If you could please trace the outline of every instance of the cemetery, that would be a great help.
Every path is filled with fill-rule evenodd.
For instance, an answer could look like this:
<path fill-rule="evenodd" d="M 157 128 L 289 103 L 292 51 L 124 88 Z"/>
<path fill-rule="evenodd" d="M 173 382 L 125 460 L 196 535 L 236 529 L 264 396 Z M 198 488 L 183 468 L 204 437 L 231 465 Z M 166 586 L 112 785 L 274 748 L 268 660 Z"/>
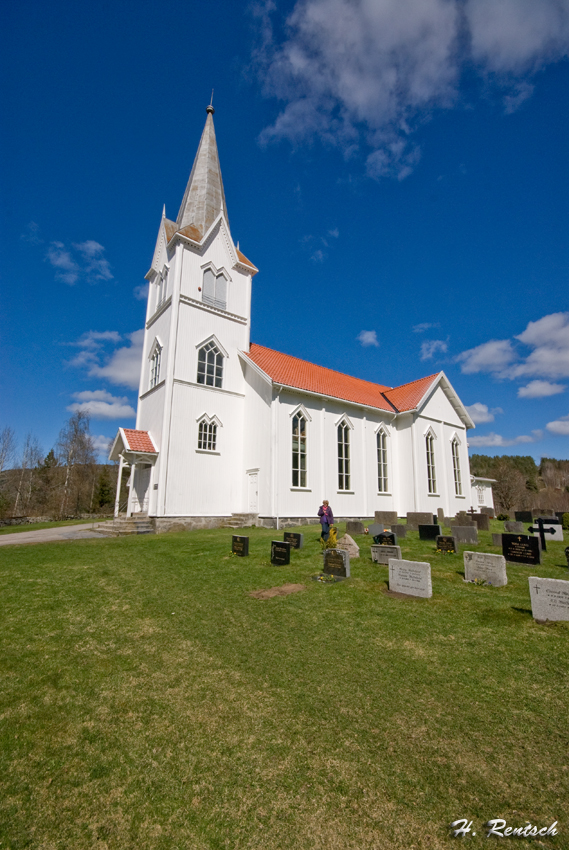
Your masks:
<path fill-rule="evenodd" d="M 447 823 L 468 812 L 516 820 L 516 809 L 543 823 L 562 819 L 569 790 L 563 745 L 552 745 L 552 730 L 565 728 L 567 701 L 563 683 L 569 661 L 569 540 L 548 539 L 543 551 L 539 533 L 528 533 L 529 522 L 506 533 L 503 522 L 490 517 L 488 530 L 471 525 L 462 517 L 422 516 L 361 520 L 361 527 L 338 522 L 336 548 L 322 551 L 318 528 L 212 530 L 11 547 L 0 550 L 0 589 L 5 614 L 0 640 L 4 669 L 2 795 L 18 828 L 18 847 L 37 831 L 45 846 L 58 846 L 63 811 L 67 846 L 148 847 L 289 847 L 293 838 L 300 848 L 337 846 L 386 847 L 447 847 Z M 124 826 L 131 811 L 144 812 L 151 828 L 136 827 L 136 842 Z M 369 527 L 381 525 L 381 541 L 375 543 Z"/>

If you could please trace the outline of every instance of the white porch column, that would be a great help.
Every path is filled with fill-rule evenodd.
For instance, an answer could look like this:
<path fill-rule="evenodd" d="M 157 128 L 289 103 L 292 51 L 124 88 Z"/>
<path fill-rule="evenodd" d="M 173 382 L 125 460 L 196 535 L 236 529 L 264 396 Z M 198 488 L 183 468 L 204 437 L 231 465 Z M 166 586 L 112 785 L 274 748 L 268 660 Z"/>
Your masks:
<path fill-rule="evenodd" d="M 122 478 L 123 466 L 123 458 L 120 454 L 119 461 L 119 465 L 117 483 L 115 503 L 114 510 L 114 517 L 117 518 L 119 514 L 120 504 L 120 494 Z"/>
<path fill-rule="evenodd" d="M 134 482 L 137 463 L 133 461 L 130 465 L 131 472 L 127 486 L 129 491 L 128 495 L 127 510 L 126 515 L 128 517 L 132 516 L 133 510 L 132 501 L 133 503 Z"/>

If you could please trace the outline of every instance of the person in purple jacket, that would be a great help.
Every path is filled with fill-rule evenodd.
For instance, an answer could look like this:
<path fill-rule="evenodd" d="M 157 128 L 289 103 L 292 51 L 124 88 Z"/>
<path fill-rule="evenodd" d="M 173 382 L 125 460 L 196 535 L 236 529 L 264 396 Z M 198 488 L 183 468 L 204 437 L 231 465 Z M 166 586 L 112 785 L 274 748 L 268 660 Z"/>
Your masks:
<path fill-rule="evenodd" d="M 322 506 L 318 509 L 318 514 L 322 528 L 322 538 L 325 542 L 328 540 L 330 527 L 334 521 L 333 513 L 328 500 L 323 500 Z"/>

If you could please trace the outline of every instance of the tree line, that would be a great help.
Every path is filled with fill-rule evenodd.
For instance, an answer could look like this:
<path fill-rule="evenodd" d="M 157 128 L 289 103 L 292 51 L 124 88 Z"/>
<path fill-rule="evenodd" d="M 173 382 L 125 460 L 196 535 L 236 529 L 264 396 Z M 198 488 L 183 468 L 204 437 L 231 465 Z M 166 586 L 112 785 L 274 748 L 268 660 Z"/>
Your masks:
<path fill-rule="evenodd" d="M 471 474 L 493 479 L 497 482 L 492 485 L 495 505 L 501 511 L 521 510 L 534 508 L 551 509 L 557 511 L 569 510 L 569 460 L 558 460 L 550 458 L 542 458 L 538 466 L 531 456 L 490 456 L 474 454 L 470 459 Z"/>
<path fill-rule="evenodd" d="M 69 419 L 61 430 L 56 445 L 45 455 L 36 437 L 30 433 L 25 436 L 20 452 L 14 430 L 6 426 L 0 433 L 0 518 L 24 516 L 48 516 L 54 518 L 66 518 L 87 513 L 111 514 L 114 507 L 118 465 L 98 465 L 93 439 L 90 433 L 90 422 L 88 414 L 78 410 Z M 126 492 L 121 492 L 121 500 L 126 501 Z"/>

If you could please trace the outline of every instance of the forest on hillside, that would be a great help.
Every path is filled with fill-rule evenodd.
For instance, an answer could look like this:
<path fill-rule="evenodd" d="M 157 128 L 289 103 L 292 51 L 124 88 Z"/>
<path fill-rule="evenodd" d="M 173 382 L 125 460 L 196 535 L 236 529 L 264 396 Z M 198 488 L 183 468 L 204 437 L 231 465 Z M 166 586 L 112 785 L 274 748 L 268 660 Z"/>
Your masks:
<path fill-rule="evenodd" d="M 550 458 L 542 458 L 538 466 L 531 456 L 511 456 L 507 455 L 491 457 L 485 455 L 473 454 L 470 459 L 471 474 L 496 480 L 492 486 L 496 508 L 500 511 L 522 510 L 534 508 L 551 509 L 555 511 L 569 510 L 569 460 L 558 460 Z"/>

